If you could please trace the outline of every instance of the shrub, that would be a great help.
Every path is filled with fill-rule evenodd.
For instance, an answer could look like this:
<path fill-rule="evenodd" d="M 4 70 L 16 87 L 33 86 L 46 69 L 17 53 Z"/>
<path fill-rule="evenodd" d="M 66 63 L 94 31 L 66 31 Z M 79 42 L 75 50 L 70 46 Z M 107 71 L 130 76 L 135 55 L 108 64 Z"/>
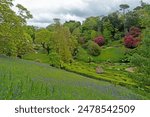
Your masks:
<path fill-rule="evenodd" d="M 51 66 L 59 68 L 61 67 L 61 62 L 62 64 L 61 58 L 59 54 L 55 52 L 51 52 L 49 55 L 50 63 Z"/>
<path fill-rule="evenodd" d="M 100 48 L 97 44 L 92 41 L 89 41 L 87 44 L 87 49 L 89 54 L 93 56 L 98 56 L 100 53 Z"/>
<path fill-rule="evenodd" d="M 128 34 L 124 37 L 124 45 L 128 48 L 133 48 L 137 47 L 140 41 L 140 38 L 139 37 L 141 33 L 141 30 L 139 28 L 135 27 L 131 27 Z"/>
<path fill-rule="evenodd" d="M 134 38 L 132 35 L 128 35 L 124 37 L 124 45 L 128 48 L 133 48 L 137 47 L 140 41 L 140 39 L 138 38 Z"/>
<path fill-rule="evenodd" d="M 90 55 L 88 53 L 84 48 L 80 47 L 79 46 L 79 50 L 76 56 L 76 59 L 80 61 L 89 62 Z"/>
<path fill-rule="evenodd" d="M 103 36 L 100 36 L 94 39 L 95 43 L 96 43 L 100 46 L 104 45 L 105 44 L 105 40 Z"/>

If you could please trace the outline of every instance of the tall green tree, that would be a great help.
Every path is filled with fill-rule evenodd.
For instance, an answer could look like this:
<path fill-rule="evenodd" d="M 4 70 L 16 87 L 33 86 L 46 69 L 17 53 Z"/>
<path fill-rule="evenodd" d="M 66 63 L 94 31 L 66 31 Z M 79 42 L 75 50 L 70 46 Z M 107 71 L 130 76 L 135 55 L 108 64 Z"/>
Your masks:
<path fill-rule="evenodd" d="M 71 33 L 77 28 L 81 26 L 81 23 L 79 22 L 75 22 L 77 21 L 69 20 L 71 21 L 66 21 L 63 25 L 69 28 L 69 29 Z"/>
<path fill-rule="evenodd" d="M 107 43 L 111 42 L 113 38 L 112 31 L 113 33 L 114 29 L 112 25 L 109 20 L 107 22 L 106 20 L 103 24 L 103 29 L 104 27 L 103 31 L 103 35 Z"/>
<path fill-rule="evenodd" d="M 146 4 L 146 5 L 142 7 L 143 8 L 137 11 L 137 12 L 139 15 L 140 23 L 143 28 L 146 27 L 150 27 L 150 11 L 149 13 L 150 9 L 150 4 Z"/>
<path fill-rule="evenodd" d="M 121 14 L 117 11 L 112 13 L 111 13 L 107 16 L 107 20 L 105 21 L 108 21 L 109 20 L 113 27 L 115 29 L 121 32 L 123 31 L 123 23 L 120 16 Z M 116 32 L 115 31 L 114 29 L 113 36 L 114 36 Z"/>
<path fill-rule="evenodd" d="M 133 27 L 140 27 L 139 20 L 139 14 L 138 13 L 134 11 L 131 11 L 127 13 L 126 16 L 126 22 L 125 27 L 128 31 L 131 27 L 135 26 Z"/>
<path fill-rule="evenodd" d="M 98 31 L 99 30 L 100 22 L 100 17 L 90 17 L 88 18 L 84 21 L 82 25 L 82 29 L 83 31 L 88 30 L 93 30 Z"/>
<path fill-rule="evenodd" d="M 64 27 L 61 25 L 56 25 L 54 32 L 54 49 L 61 57 L 61 58 L 64 62 L 68 62 L 72 60 L 72 55 L 74 51 L 74 50 L 76 47 L 76 43 L 77 43 L 75 39 L 71 34 L 69 30 L 69 28 L 65 27 Z"/>
<path fill-rule="evenodd" d="M 127 4 L 122 4 L 119 6 L 120 8 L 121 11 L 122 9 L 124 16 L 126 12 L 126 8 L 127 10 L 130 6 Z"/>
<path fill-rule="evenodd" d="M 36 43 L 41 45 L 47 52 L 47 54 L 49 54 L 51 49 L 52 49 L 54 44 L 53 41 L 53 37 L 54 39 L 53 34 L 54 36 L 53 32 L 47 31 L 49 30 L 42 28 L 44 29 L 38 29 L 40 30 L 36 31 L 35 36 L 35 41 Z"/>
<path fill-rule="evenodd" d="M 126 11 L 130 6 L 127 4 L 121 4 L 120 6 L 120 10 L 124 11 L 123 12 L 123 20 L 124 28 L 124 32 L 127 32 L 126 25 Z"/>
<path fill-rule="evenodd" d="M 23 52 L 21 52 L 21 50 L 19 46 L 18 45 L 22 43 L 25 43 L 22 46 L 22 48 L 26 47 L 26 51 L 27 53 L 29 49 L 30 51 L 30 48 L 27 48 L 29 47 L 25 45 L 29 42 L 30 42 L 30 40 L 26 35 L 25 37 L 23 25 L 25 25 L 25 19 L 24 19 L 19 15 L 18 15 L 11 9 L 12 5 L 13 7 L 12 0 L 1 0 L 0 3 L 0 53 L 5 54 L 11 56 L 21 56 L 25 53 Z M 29 39 L 28 41 L 25 40 Z M 26 15 L 25 13 L 24 15 Z"/>

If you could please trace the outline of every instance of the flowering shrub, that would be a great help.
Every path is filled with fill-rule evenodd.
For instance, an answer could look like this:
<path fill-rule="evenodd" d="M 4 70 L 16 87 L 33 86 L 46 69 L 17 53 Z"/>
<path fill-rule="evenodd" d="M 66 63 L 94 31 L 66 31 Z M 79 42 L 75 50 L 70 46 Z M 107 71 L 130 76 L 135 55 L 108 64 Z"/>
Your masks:
<path fill-rule="evenodd" d="M 139 28 L 135 27 L 131 27 L 128 34 L 124 37 L 124 45 L 128 48 L 133 48 L 137 47 L 140 41 L 140 38 L 139 37 L 141 33 L 141 30 Z"/>
<path fill-rule="evenodd" d="M 124 45 L 128 48 L 133 48 L 137 47 L 140 41 L 140 39 L 138 38 L 134 38 L 132 35 L 128 35 L 124 37 Z"/>
<path fill-rule="evenodd" d="M 105 43 L 104 37 L 102 36 L 100 36 L 94 39 L 95 44 L 96 43 L 100 46 L 104 45 Z"/>

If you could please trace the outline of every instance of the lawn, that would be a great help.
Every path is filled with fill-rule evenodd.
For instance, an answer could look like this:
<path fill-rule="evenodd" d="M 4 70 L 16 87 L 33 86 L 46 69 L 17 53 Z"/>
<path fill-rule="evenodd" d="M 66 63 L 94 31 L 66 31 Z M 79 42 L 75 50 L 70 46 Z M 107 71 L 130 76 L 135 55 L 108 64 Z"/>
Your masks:
<path fill-rule="evenodd" d="M 117 62 L 122 61 L 120 60 L 124 58 L 125 48 L 123 47 L 108 47 L 106 48 L 101 51 L 101 55 L 99 56 L 99 60 L 102 61 L 107 61 L 110 62 L 108 61 L 113 62 Z"/>
<path fill-rule="evenodd" d="M 44 64 L 25 60 L 21 60 L 19 59 L 0 56 L 0 89 L 1 87 L 0 94 L 0 99 L 147 99 L 147 98 L 138 94 L 133 90 L 120 86 L 112 84 L 108 82 L 96 80 L 73 73 L 68 72 L 63 70 L 51 67 L 47 64 Z"/>
<path fill-rule="evenodd" d="M 24 54 L 23 59 L 30 60 L 37 62 L 44 63 L 49 63 L 49 56 L 47 54 L 41 53 L 30 53 L 25 55 Z"/>
<path fill-rule="evenodd" d="M 105 47 L 101 48 L 101 52 L 99 56 L 93 56 L 89 55 L 87 51 L 84 49 L 80 47 L 79 49 L 79 53 L 77 55 L 77 60 L 87 62 L 89 62 L 89 58 L 91 58 L 92 61 L 96 63 L 105 62 L 120 62 L 125 56 L 125 49 L 122 45 L 121 47 L 119 46 L 120 47 L 115 46 L 117 47 L 112 46 L 114 47 Z"/>

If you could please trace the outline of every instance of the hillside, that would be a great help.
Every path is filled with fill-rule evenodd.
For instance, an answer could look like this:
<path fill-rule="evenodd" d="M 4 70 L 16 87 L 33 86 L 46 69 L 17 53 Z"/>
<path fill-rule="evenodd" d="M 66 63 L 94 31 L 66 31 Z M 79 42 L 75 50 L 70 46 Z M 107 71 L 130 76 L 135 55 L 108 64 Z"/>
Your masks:
<path fill-rule="evenodd" d="M 147 98 L 135 93 L 135 91 L 133 91 L 124 87 L 118 86 L 116 86 L 110 83 L 102 81 L 92 79 L 79 75 L 72 73 L 59 69 L 51 67 L 48 65 L 30 61 L 0 56 L 0 88 L 1 86 L 0 95 L 0 99 L 147 99 Z"/>

